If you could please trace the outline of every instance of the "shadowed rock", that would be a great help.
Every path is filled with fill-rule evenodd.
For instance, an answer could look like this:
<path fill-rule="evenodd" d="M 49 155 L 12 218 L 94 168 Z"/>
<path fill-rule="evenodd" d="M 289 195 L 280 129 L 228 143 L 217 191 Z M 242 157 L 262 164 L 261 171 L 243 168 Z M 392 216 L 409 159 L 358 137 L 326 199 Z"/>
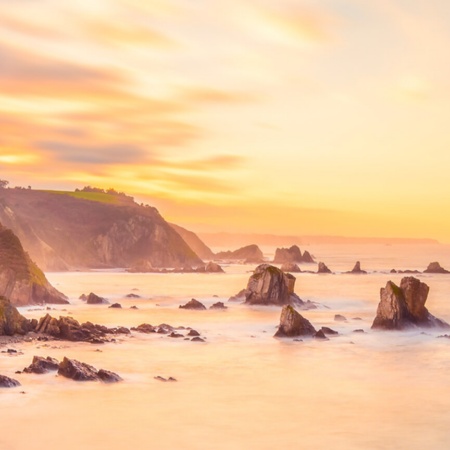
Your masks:
<path fill-rule="evenodd" d="M 120 303 L 114 303 L 107 308 L 110 308 L 121 309 L 122 307 Z"/>
<path fill-rule="evenodd" d="M 388 281 L 385 288 L 381 288 L 380 293 L 380 301 L 377 309 L 377 313 L 371 328 L 378 329 L 396 329 L 400 330 L 412 326 L 449 328 L 450 326 L 445 322 L 435 317 L 429 313 L 425 305 L 429 291 L 429 287 L 424 283 L 413 277 L 406 277 L 401 280 L 400 287 L 396 286 L 392 281 Z"/>
<path fill-rule="evenodd" d="M 361 261 L 357 261 L 355 264 L 355 265 L 351 271 L 346 273 L 355 274 L 367 274 L 367 272 L 361 269 L 360 262 Z"/>
<path fill-rule="evenodd" d="M 21 385 L 20 382 L 14 379 L 10 378 L 6 376 L 0 375 L 0 388 L 9 388 L 16 387 Z"/>
<path fill-rule="evenodd" d="M 335 322 L 336 321 L 341 321 L 343 322 L 347 321 L 346 317 L 342 315 L 338 314 L 337 313 L 334 317 Z"/>
<path fill-rule="evenodd" d="M 305 250 L 302 256 L 302 261 L 305 263 L 313 263 L 315 262 L 313 257 L 312 256 L 309 252 Z"/>
<path fill-rule="evenodd" d="M 118 374 L 102 369 L 98 371 L 92 366 L 82 362 L 64 357 L 63 361 L 59 365 L 58 374 L 76 381 L 92 381 L 115 382 L 121 381 L 122 379 Z"/>
<path fill-rule="evenodd" d="M 426 270 L 424 270 L 424 273 L 444 274 L 446 274 L 450 273 L 450 271 L 447 270 L 442 267 L 441 267 L 439 262 L 431 262 L 428 266 Z"/>
<path fill-rule="evenodd" d="M 321 327 L 321 331 L 326 335 L 337 335 L 340 334 L 336 331 L 328 327 Z"/>
<path fill-rule="evenodd" d="M 330 269 L 324 264 L 326 263 L 320 262 L 318 264 L 318 269 L 317 273 L 332 273 Z"/>
<path fill-rule="evenodd" d="M 23 335 L 32 329 L 31 322 L 19 313 L 17 309 L 13 306 L 9 300 L 3 297 L 0 297 L 0 335 L 4 335 L 11 336 L 17 334 Z"/>
<path fill-rule="evenodd" d="M 313 336 L 313 338 L 321 340 L 328 340 L 328 339 L 323 330 L 321 329 L 320 328 Z"/>
<path fill-rule="evenodd" d="M 206 310 L 206 308 L 202 303 L 195 299 L 191 299 L 189 302 L 184 305 L 180 305 L 179 308 L 183 309 L 200 310 Z"/>
<path fill-rule="evenodd" d="M 59 366 L 59 361 L 54 358 L 49 357 L 45 358 L 38 356 L 34 356 L 33 359 L 32 364 L 23 370 L 24 373 L 28 373 L 43 374 L 47 373 L 50 371 L 54 371 L 58 370 Z"/>
<path fill-rule="evenodd" d="M 92 292 L 88 295 L 86 302 L 87 300 L 87 304 L 108 304 L 109 302 L 104 298 L 97 295 Z"/>
<path fill-rule="evenodd" d="M 285 305 L 281 311 L 280 322 L 278 330 L 274 336 L 277 337 L 286 337 L 307 336 L 311 336 L 315 334 L 316 330 L 309 321 L 302 316 L 290 305 Z"/>
<path fill-rule="evenodd" d="M 211 305 L 209 309 L 219 309 L 224 310 L 222 309 L 227 309 L 227 305 L 226 307 L 223 302 L 217 302 L 212 305 Z"/>

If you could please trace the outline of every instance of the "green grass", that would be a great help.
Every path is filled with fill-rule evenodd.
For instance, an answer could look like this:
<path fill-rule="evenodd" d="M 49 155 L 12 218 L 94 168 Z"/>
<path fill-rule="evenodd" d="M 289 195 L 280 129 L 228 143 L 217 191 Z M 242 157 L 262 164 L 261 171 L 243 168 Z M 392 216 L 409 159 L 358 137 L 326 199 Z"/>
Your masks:
<path fill-rule="evenodd" d="M 123 204 L 125 199 L 120 196 L 107 194 L 107 193 L 88 192 L 78 191 L 80 192 L 67 191 L 45 190 L 40 190 L 40 192 L 43 192 L 60 195 L 65 195 L 76 198 L 81 199 L 93 201 L 101 203 L 112 204 Z"/>

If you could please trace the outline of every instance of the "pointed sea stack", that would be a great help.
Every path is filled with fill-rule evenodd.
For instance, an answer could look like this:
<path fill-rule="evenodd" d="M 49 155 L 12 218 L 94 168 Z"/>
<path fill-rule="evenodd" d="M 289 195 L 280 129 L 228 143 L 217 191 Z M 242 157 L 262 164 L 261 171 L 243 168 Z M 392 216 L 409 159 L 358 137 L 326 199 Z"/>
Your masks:
<path fill-rule="evenodd" d="M 318 264 L 318 269 L 317 273 L 332 273 L 330 269 L 324 264 L 326 263 L 320 262 Z"/>
<path fill-rule="evenodd" d="M 308 336 L 312 336 L 316 333 L 315 329 L 309 321 L 302 316 L 290 305 L 287 305 L 282 308 L 280 319 L 280 324 L 278 330 L 273 337 L 287 337 Z"/>
<path fill-rule="evenodd" d="M 450 328 L 447 323 L 435 317 L 429 313 L 425 305 L 429 291 L 428 285 L 413 277 L 406 277 L 401 280 L 400 287 L 396 286 L 392 281 L 388 281 L 385 288 L 381 288 L 380 293 L 380 302 L 377 309 L 377 314 L 372 325 L 372 329 L 401 330 L 413 326 Z"/>
<path fill-rule="evenodd" d="M 356 261 L 356 262 L 353 268 L 350 272 L 346 272 L 348 273 L 353 274 L 367 274 L 367 272 L 361 269 L 360 261 Z"/>

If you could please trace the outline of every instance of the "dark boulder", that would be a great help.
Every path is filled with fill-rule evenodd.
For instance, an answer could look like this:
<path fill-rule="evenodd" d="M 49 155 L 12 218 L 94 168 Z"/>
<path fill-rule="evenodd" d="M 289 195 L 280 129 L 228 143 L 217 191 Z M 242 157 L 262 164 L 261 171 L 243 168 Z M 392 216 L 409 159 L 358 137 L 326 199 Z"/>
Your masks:
<path fill-rule="evenodd" d="M 122 307 L 120 303 L 115 303 L 111 304 L 108 308 L 110 308 L 121 309 Z"/>
<path fill-rule="evenodd" d="M 445 322 L 435 317 L 429 313 L 425 305 L 429 291 L 428 285 L 413 277 L 406 277 L 401 280 L 400 287 L 396 286 L 392 281 L 388 281 L 385 288 L 381 288 L 380 293 L 380 301 L 377 309 L 377 313 L 371 328 L 378 329 L 396 329 L 400 330 L 412 326 L 449 328 L 450 326 Z"/>
<path fill-rule="evenodd" d="M 226 307 L 223 302 L 217 302 L 212 305 L 211 305 L 209 309 L 219 309 L 224 310 L 222 309 L 227 309 L 227 305 Z"/>
<path fill-rule="evenodd" d="M 321 331 L 326 335 L 337 335 L 340 334 L 336 331 L 328 327 L 321 327 Z"/>
<path fill-rule="evenodd" d="M 324 264 L 326 263 L 320 262 L 318 264 L 318 269 L 317 273 L 332 273 L 330 269 Z"/>
<path fill-rule="evenodd" d="M 361 261 L 357 261 L 354 266 L 352 270 L 349 272 L 346 273 L 355 274 L 367 274 L 367 272 L 361 269 L 360 262 Z"/>
<path fill-rule="evenodd" d="M 144 323 L 136 327 L 131 328 L 132 331 L 135 331 L 147 334 L 152 333 L 156 333 L 157 329 L 153 326 L 149 324 L 145 323 Z"/>
<path fill-rule="evenodd" d="M 302 256 L 302 261 L 305 263 L 315 263 L 315 261 L 313 257 L 308 251 L 304 251 L 303 255 Z"/>
<path fill-rule="evenodd" d="M 123 381 L 123 379 L 117 374 L 111 371 L 106 370 L 104 369 L 100 369 L 97 373 L 97 375 L 101 381 L 105 382 L 106 383 L 110 383 Z"/>
<path fill-rule="evenodd" d="M 120 376 L 112 372 L 107 371 L 103 369 L 99 371 L 92 366 L 82 362 L 64 357 L 63 361 L 59 365 L 58 374 L 76 381 L 97 381 L 114 382 L 122 380 Z"/>
<path fill-rule="evenodd" d="M 302 316 L 290 305 L 285 305 L 281 311 L 280 322 L 278 330 L 275 334 L 275 337 L 282 337 L 311 336 L 315 334 L 316 330 L 309 321 Z"/>
<path fill-rule="evenodd" d="M 328 339 L 323 330 L 321 329 L 320 328 L 313 336 L 313 338 L 321 340 L 328 340 Z"/>
<path fill-rule="evenodd" d="M 184 305 L 180 305 L 179 308 L 183 309 L 198 310 L 206 310 L 206 308 L 202 303 L 195 299 L 191 299 L 189 302 Z"/>
<path fill-rule="evenodd" d="M 48 357 L 46 358 L 38 356 L 34 356 L 33 359 L 32 364 L 24 369 L 23 372 L 26 373 L 44 374 L 50 371 L 54 371 L 58 370 L 59 365 L 59 361 L 54 358 Z"/>
<path fill-rule="evenodd" d="M 20 382 L 14 379 L 10 378 L 6 376 L 0 375 L 0 388 L 9 388 L 16 387 L 21 385 Z"/>
<path fill-rule="evenodd" d="M 199 336 L 200 336 L 200 333 L 197 331 L 193 329 L 191 329 L 188 334 L 188 336 L 194 337 Z"/>
<path fill-rule="evenodd" d="M 442 267 L 441 267 L 439 262 L 431 262 L 428 266 L 426 270 L 424 270 L 424 273 L 444 274 L 446 274 L 450 273 L 450 271 L 447 270 Z"/>
<path fill-rule="evenodd" d="M 202 338 L 198 336 L 194 337 L 190 340 L 193 342 L 204 342 L 206 341 Z"/>
<path fill-rule="evenodd" d="M 87 304 L 107 304 L 108 302 L 106 299 L 99 296 L 91 292 L 88 296 L 87 299 Z"/>

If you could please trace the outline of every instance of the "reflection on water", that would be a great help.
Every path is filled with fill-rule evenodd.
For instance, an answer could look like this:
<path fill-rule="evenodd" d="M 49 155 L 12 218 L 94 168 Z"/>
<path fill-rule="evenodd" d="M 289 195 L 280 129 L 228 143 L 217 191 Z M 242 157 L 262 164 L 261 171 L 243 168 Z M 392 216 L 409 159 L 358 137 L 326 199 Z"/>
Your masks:
<path fill-rule="evenodd" d="M 0 436 L 0 448 L 8 450 L 63 448 L 68 449 L 178 448 L 189 449 L 270 449 L 277 448 L 400 449 L 445 448 L 449 441 L 450 391 L 447 374 L 450 367 L 449 339 L 436 339 L 439 331 L 370 332 L 380 290 L 389 278 L 398 283 L 402 276 L 375 272 L 366 276 L 340 275 L 323 276 L 303 274 L 297 276 L 296 292 L 303 298 L 320 302 L 325 307 L 303 313 L 317 328 L 325 324 L 339 331 L 340 335 L 325 342 L 306 339 L 300 342 L 273 339 L 279 316 L 278 308 L 259 308 L 230 303 L 227 311 L 185 311 L 177 307 L 193 296 L 208 306 L 217 301 L 225 301 L 245 286 L 251 266 L 225 266 L 226 275 L 189 274 L 63 273 L 48 274 L 49 280 L 70 297 L 72 305 L 50 312 L 56 316 L 71 313 L 77 320 L 132 327 L 144 322 L 191 326 L 208 339 L 204 344 L 153 335 L 123 336 L 118 342 L 99 346 L 84 343 L 48 342 L 16 344 L 12 346 L 24 353 L 17 356 L 0 355 L 0 373 L 20 379 L 23 388 L 0 391 L 2 432 Z M 384 246 L 342 247 L 319 248 L 321 258 L 335 271 L 350 270 L 357 258 L 366 270 L 387 272 L 392 268 L 423 268 L 432 260 L 439 260 L 444 267 L 450 268 L 448 248 L 388 247 L 387 264 L 383 266 Z M 126 380 L 121 384 L 78 383 L 50 374 L 45 375 L 13 374 L 30 364 L 33 355 L 75 358 L 119 373 Z M 450 276 L 422 275 L 431 288 L 427 306 L 437 316 L 450 321 L 449 291 Z M 89 306 L 78 300 L 79 294 L 92 291 L 122 304 L 122 309 L 108 309 L 105 305 Z M 162 383 L 153 379 L 156 375 L 177 377 L 178 383 Z M 29 317 L 40 317 L 46 312 L 27 309 L 22 310 Z M 333 322 L 335 313 L 346 315 L 348 322 Z M 142 297 L 137 299 L 124 298 L 131 291 Z M 353 333 L 355 328 L 365 329 L 365 334 Z M 138 310 L 128 308 L 137 304 Z"/>

